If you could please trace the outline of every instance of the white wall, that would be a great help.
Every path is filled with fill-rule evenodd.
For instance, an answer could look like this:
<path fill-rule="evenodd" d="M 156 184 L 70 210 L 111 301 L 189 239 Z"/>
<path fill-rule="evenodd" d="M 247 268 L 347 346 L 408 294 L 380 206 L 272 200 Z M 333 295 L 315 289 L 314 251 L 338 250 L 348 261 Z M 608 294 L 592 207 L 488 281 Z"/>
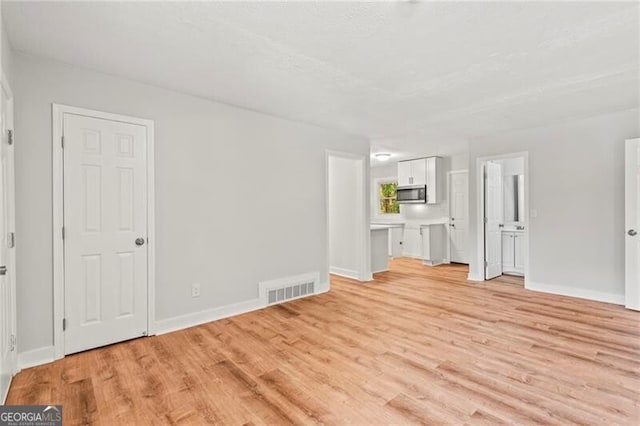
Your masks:
<path fill-rule="evenodd" d="M 10 86 L 13 79 L 13 56 L 10 44 L 10 42 L 6 33 L 6 28 L 2 20 L 1 6 L 0 8 L 0 50 L 1 48 L 0 57 L 0 66 L 9 81 Z"/>
<path fill-rule="evenodd" d="M 469 160 L 469 152 L 467 146 L 466 149 L 457 153 L 448 156 L 442 157 L 445 159 L 444 164 L 444 169 L 452 171 L 463 170 L 467 169 Z"/>
<path fill-rule="evenodd" d="M 363 139 L 316 127 L 285 120 L 45 60 L 15 54 L 17 203 L 18 313 L 19 351 L 52 345 L 52 212 L 51 104 L 55 102 L 155 120 L 156 148 L 156 177 L 157 319 L 163 319 L 257 298 L 259 281 L 316 271 L 320 272 L 322 283 L 327 281 L 325 155 L 327 149 L 352 152 L 365 155 L 368 168 L 369 143 Z M 192 300 L 189 289 L 193 282 L 201 283 L 201 298 Z"/>
<path fill-rule="evenodd" d="M 375 178 L 380 178 L 393 177 L 397 178 L 397 173 L 398 175 L 397 168 L 398 170 L 397 162 L 392 162 L 383 166 L 371 167 L 370 175 L 372 179 Z"/>
<path fill-rule="evenodd" d="M 335 273 L 349 276 L 356 279 L 360 277 L 362 268 L 361 262 L 362 256 L 362 196 L 361 192 L 362 184 L 362 162 L 355 159 L 330 156 L 328 160 L 329 193 L 330 251 L 330 270 Z"/>
<path fill-rule="evenodd" d="M 502 171 L 503 177 L 524 174 L 525 165 L 525 161 L 523 157 L 519 157 L 515 158 L 511 158 L 497 161 L 502 165 Z"/>
<path fill-rule="evenodd" d="M 477 251 L 477 196 L 478 186 L 476 164 L 479 157 L 526 151 L 529 153 L 529 170 L 530 210 L 536 210 L 538 216 L 529 220 L 530 254 L 530 282 L 537 287 L 553 288 L 577 295 L 581 294 L 602 300 L 619 300 L 624 293 L 624 139 L 640 136 L 639 110 L 635 109 L 607 115 L 542 127 L 505 133 L 470 142 L 469 168 L 470 172 L 470 274 L 482 274 Z"/>

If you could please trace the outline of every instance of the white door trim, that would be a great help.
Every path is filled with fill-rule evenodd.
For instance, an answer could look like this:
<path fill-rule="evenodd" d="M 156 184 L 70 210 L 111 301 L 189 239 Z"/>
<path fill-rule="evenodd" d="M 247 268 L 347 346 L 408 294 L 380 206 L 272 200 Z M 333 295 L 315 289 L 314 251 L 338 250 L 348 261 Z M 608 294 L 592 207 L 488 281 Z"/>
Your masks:
<path fill-rule="evenodd" d="M 452 175 L 456 174 L 460 174 L 467 173 L 467 203 L 469 203 L 469 188 L 468 184 L 469 180 L 468 173 L 469 173 L 468 169 L 461 169 L 459 170 L 453 170 L 447 172 L 446 181 L 446 195 L 448 199 L 448 213 L 447 224 L 449 224 L 452 213 L 451 214 L 452 200 L 450 195 L 451 187 L 451 181 Z M 450 226 L 447 225 L 446 233 L 447 235 L 447 258 L 445 263 L 451 263 L 451 231 Z M 468 245 L 469 223 L 469 209 L 467 205 L 467 245 Z M 466 261 L 469 262 L 468 256 Z M 466 252 L 468 253 L 468 246 Z"/>
<path fill-rule="evenodd" d="M 369 165 L 367 156 L 347 152 L 327 150 L 325 152 L 325 207 L 326 241 L 326 266 L 328 286 L 327 290 L 330 289 L 330 228 L 329 219 L 330 215 L 329 208 L 329 157 L 337 157 L 358 160 L 361 164 L 360 200 L 361 210 L 360 214 L 361 220 L 358 226 L 360 229 L 359 241 L 360 239 L 361 254 L 359 263 L 358 280 L 363 282 L 373 280 L 371 265 L 370 228 L 370 206 L 368 197 L 369 191 Z"/>
<path fill-rule="evenodd" d="M 54 356 L 56 360 L 65 356 L 63 327 L 64 309 L 64 247 L 62 236 L 64 206 L 63 189 L 63 151 L 61 142 L 63 131 L 63 118 L 65 113 L 140 125 L 147 128 L 147 206 L 147 281 L 147 335 L 155 335 L 155 237 L 154 142 L 154 124 L 153 120 L 144 119 L 58 104 L 52 104 L 52 116 L 53 198 L 53 284 Z"/>
<path fill-rule="evenodd" d="M 640 143 L 640 138 L 634 138 L 625 140 L 625 236 L 625 300 L 624 304 L 627 309 L 640 310 L 640 290 L 638 280 L 638 251 L 637 240 L 638 236 L 629 236 L 628 231 L 632 229 L 638 230 L 638 211 L 639 207 L 637 180 L 638 167 L 637 160 L 637 150 Z"/>
<path fill-rule="evenodd" d="M 531 209 L 530 200 L 530 184 L 529 161 L 529 155 L 528 151 L 519 152 L 492 156 L 480 157 L 476 158 L 476 200 L 477 204 L 476 217 L 476 274 L 469 273 L 469 279 L 475 281 L 485 281 L 484 253 L 485 249 L 484 244 L 484 216 L 485 206 L 484 193 L 485 189 L 483 172 L 485 163 L 492 160 L 501 160 L 522 157 L 524 158 L 525 200 L 525 241 L 524 245 L 525 253 L 525 267 L 524 288 L 530 288 L 530 264 L 529 260 L 530 236 L 530 228 L 529 213 Z"/>
<path fill-rule="evenodd" d="M 11 324 L 11 334 L 17 339 L 17 313 L 16 292 L 17 288 L 16 259 L 15 246 L 6 265 L 10 272 L 11 299 L 10 303 L 12 307 Z M 16 228 L 15 205 L 15 154 L 12 154 L 9 166 L 8 180 L 6 183 L 9 189 L 9 203 L 12 207 L 9 210 L 9 229 L 6 231 L 15 233 Z M 8 107 L 6 129 L 13 131 L 13 141 L 15 147 L 14 110 L 14 97 L 6 75 L 3 70 L 0 70 L 0 91 L 5 91 L 8 97 L 7 108 Z M 19 370 L 17 356 L 18 349 L 16 346 L 11 355 L 11 376 L 16 374 Z M 4 404 L 13 377 L 10 377 L 8 386 L 4 395 L 0 395 L 0 403 Z M 3 134 L 1 140 L 5 137 Z"/>

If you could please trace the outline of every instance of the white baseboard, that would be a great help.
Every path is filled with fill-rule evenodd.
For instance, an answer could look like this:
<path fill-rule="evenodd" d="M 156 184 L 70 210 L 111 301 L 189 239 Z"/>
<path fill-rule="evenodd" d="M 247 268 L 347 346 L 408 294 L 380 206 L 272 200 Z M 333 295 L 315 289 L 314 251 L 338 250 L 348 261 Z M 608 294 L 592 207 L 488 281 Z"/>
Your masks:
<path fill-rule="evenodd" d="M 18 353 L 17 360 L 18 366 L 18 370 L 20 370 L 44 364 L 54 361 L 55 355 L 54 346 L 47 346 Z"/>
<path fill-rule="evenodd" d="M 175 317 L 156 321 L 156 334 L 159 335 L 188 328 L 202 324 L 242 314 L 261 309 L 266 307 L 265 302 L 259 298 L 246 301 Z M 18 371 L 28 368 L 48 363 L 55 360 L 55 351 L 54 346 L 48 346 L 19 353 L 17 359 L 18 367 Z M 330 291 L 330 282 L 325 282 L 318 285 L 316 292 L 308 297 Z"/>
<path fill-rule="evenodd" d="M 341 268 L 335 267 L 330 267 L 330 274 L 331 274 L 363 282 L 368 282 L 374 280 L 373 276 L 373 272 L 366 273 L 362 275 L 359 274 L 358 271 Z M 383 271 L 374 271 L 377 272 L 385 272 Z"/>
<path fill-rule="evenodd" d="M 13 381 L 13 376 L 10 376 L 9 379 L 8 383 L 3 395 L 1 395 L 0 404 L 1 405 L 5 405 L 6 403 L 6 399 L 8 395 L 8 393 L 11 387 L 12 379 Z"/>
<path fill-rule="evenodd" d="M 343 268 L 333 267 L 334 266 L 330 267 L 330 273 L 336 275 L 356 280 L 360 280 L 360 277 L 358 271 Z"/>
<path fill-rule="evenodd" d="M 421 254 L 411 253 L 402 251 L 402 257 L 405 257 L 415 259 L 422 259 Z"/>
<path fill-rule="evenodd" d="M 359 280 L 362 282 L 367 282 L 372 281 L 374 280 L 373 273 L 367 273 Z"/>
<path fill-rule="evenodd" d="M 536 283 L 528 281 L 524 287 L 529 290 L 547 293 L 584 299 L 621 305 L 625 305 L 625 298 L 624 294 L 611 293 L 607 292 L 563 286 Z"/>
<path fill-rule="evenodd" d="M 325 293 L 329 291 L 330 291 L 330 282 L 328 281 L 329 282 L 321 283 L 319 284 L 317 289 L 316 290 L 315 294 L 318 294 Z"/>
<path fill-rule="evenodd" d="M 188 328 L 202 324 L 246 313 L 264 308 L 266 305 L 264 301 L 260 299 L 253 299 L 251 300 L 232 304 L 192 313 L 156 321 L 156 334 L 159 335 Z"/>
<path fill-rule="evenodd" d="M 484 278 L 482 274 L 470 273 L 469 273 L 467 277 L 467 280 L 471 281 L 475 281 L 479 282 L 484 281 Z"/>
<path fill-rule="evenodd" d="M 243 314 L 268 307 L 267 306 L 265 300 L 260 298 L 250 300 L 183 315 L 166 319 L 156 321 L 156 334 L 159 335 L 192 327 L 206 323 Z M 327 292 L 331 289 L 329 282 L 319 284 L 315 292 L 307 297 Z"/>

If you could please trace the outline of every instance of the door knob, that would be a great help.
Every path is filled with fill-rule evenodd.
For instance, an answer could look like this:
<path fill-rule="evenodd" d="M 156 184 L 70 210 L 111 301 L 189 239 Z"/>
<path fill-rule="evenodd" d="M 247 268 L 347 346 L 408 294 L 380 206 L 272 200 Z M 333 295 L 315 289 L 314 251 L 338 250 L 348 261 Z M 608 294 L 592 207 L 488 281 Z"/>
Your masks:
<path fill-rule="evenodd" d="M 0 266 L 0 276 L 2 276 L 6 275 L 7 271 L 7 267 L 5 266 Z"/>
<path fill-rule="evenodd" d="M 144 245 L 145 241 L 145 239 L 141 237 L 140 237 L 135 240 L 135 244 L 138 246 L 140 246 Z"/>
<path fill-rule="evenodd" d="M 629 229 L 631 230 L 628 230 L 627 234 L 630 236 L 635 236 L 637 235 L 637 231 L 633 229 Z"/>
<path fill-rule="evenodd" d="M 452 216 L 451 221 L 455 221 L 455 218 L 453 217 Z"/>
<path fill-rule="evenodd" d="M 453 224 L 450 224 L 450 227 L 455 228 L 455 224 L 451 223 Z"/>

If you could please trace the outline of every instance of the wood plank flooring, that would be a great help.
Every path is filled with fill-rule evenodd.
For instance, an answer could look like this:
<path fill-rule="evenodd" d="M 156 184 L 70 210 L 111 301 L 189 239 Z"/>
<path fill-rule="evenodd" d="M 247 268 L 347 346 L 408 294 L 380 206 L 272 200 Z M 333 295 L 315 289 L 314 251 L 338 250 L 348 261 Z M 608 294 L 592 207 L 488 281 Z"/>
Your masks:
<path fill-rule="evenodd" d="M 392 272 L 376 274 L 376 281 L 364 284 L 333 276 L 330 293 L 156 337 L 143 338 L 67 357 L 54 363 L 22 371 L 14 378 L 7 404 L 62 404 L 65 425 L 86 424 L 112 425 L 121 424 L 360 424 L 546 424 L 637 425 L 640 417 L 640 314 L 618 306 L 532 292 L 523 289 L 521 279 L 505 277 L 481 284 L 466 282 L 466 266 L 422 267 L 418 261 L 401 259 L 392 262 Z"/>

